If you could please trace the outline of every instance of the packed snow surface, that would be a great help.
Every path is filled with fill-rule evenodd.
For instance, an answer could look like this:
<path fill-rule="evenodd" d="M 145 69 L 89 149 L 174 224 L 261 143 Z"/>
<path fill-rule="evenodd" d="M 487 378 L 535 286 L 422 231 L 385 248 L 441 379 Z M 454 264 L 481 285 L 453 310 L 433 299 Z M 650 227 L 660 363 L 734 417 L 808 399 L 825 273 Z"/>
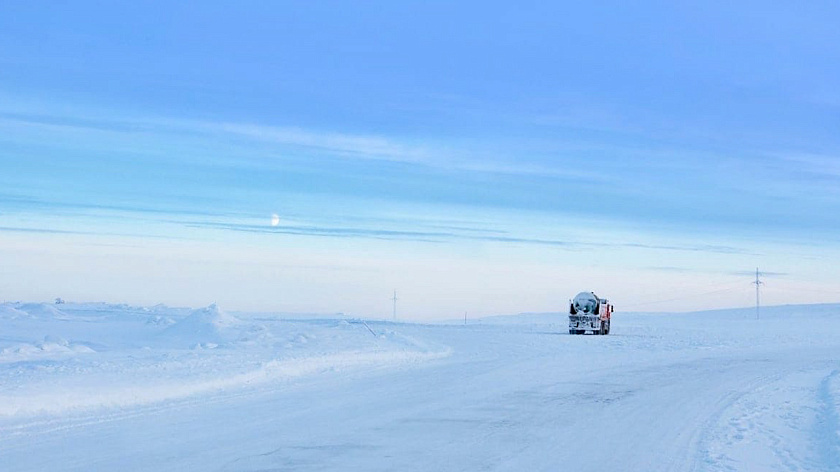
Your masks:
<path fill-rule="evenodd" d="M 749 309 L 680 314 L 615 314 L 610 336 L 569 336 L 564 313 L 508 316 L 439 324 L 396 323 L 335 316 L 298 316 L 228 312 L 214 305 L 194 310 L 159 306 L 145 308 L 122 305 L 5 303 L 0 308 L 0 471 L 180 470 L 244 471 L 297 470 L 796 471 L 840 471 L 840 304 L 765 308 L 759 321 Z"/>

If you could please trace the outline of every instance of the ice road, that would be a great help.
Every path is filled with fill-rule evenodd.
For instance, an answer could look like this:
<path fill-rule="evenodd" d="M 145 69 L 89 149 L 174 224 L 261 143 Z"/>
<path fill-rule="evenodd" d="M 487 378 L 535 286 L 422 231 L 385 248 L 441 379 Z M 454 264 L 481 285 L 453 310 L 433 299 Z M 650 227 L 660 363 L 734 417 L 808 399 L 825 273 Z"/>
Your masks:
<path fill-rule="evenodd" d="M 840 304 L 766 308 L 758 321 L 748 309 L 685 314 L 615 314 L 610 336 L 569 336 L 563 313 L 489 318 L 459 323 L 421 324 L 361 321 L 337 316 L 298 316 L 228 313 L 214 306 L 196 310 L 99 304 L 56 305 L 9 303 L 0 306 L 0 471 L 167 471 L 369 470 L 631 471 L 840 471 Z"/>

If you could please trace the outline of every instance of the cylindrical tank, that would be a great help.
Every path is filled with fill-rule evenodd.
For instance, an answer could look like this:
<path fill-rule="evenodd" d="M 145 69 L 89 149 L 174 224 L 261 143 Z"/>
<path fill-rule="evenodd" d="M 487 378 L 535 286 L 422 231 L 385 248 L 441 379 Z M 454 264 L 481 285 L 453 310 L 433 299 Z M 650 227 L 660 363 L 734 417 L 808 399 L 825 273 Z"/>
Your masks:
<path fill-rule="evenodd" d="M 576 313 L 585 314 L 597 314 L 600 300 L 593 292 L 582 292 L 575 296 L 572 302 L 572 307 Z"/>

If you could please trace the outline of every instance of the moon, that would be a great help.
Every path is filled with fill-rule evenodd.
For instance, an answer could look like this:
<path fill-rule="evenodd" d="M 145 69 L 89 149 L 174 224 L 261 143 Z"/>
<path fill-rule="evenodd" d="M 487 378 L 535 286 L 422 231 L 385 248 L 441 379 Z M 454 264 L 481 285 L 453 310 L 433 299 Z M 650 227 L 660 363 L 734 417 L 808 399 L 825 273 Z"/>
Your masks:
<path fill-rule="evenodd" d="M 280 218 L 279 215 L 275 214 L 272 214 L 271 217 L 271 226 L 274 227 L 278 226 L 280 222 Z"/>

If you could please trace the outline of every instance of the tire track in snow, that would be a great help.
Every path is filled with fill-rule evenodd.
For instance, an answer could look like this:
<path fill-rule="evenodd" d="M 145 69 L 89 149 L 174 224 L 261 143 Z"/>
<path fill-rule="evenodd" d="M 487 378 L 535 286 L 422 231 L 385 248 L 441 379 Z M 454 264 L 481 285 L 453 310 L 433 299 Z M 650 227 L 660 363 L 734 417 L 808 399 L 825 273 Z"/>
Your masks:
<path fill-rule="evenodd" d="M 840 370 L 834 370 L 820 382 L 818 392 L 819 408 L 814 430 L 814 435 L 818 453 L 826 472 L 840 472 L 840 416 L 838 412 L 837 399 L 832 391 L 832 381 L 840 376 Z"/>
<path fill-rule="evenodd" d="M 761 375 L 742 385 L 735 387 L 730 391 L 719 398 L 716 403 L 714 413 L 708 416 L 696 432 L 696 436 L 692 445 L 694 458 L 690 471 L 695 472 L 710 470 L 719 470 L 736 471 L 737 469 L 726 463 L 726 456 L 718 454 L 713 454 L 710 447 L 714 443 L 722 440 L 720 431 L 716 431 L 716 427 L 728 410 L 730 410 L 747 396 L 764 386 L 777 381 L 782 378 L 782 374 L 776 373 L 772 375 Z"/>
<path fill-rule="evenodd" d="M 781 370 L 774 375 L 757 377 L 754 381 L 737 388 L 723 405 L 723 409 L 709 419 L 704 427 L 693 471 L 728 471 L 751 470 L 772 470 L 840 472 L 840 417 L 838 413 L 837 380 L 840 376 L 840 370 L 832 370 L 826 376 L 826 367 L 806 368 L 792 366 Z"/>

